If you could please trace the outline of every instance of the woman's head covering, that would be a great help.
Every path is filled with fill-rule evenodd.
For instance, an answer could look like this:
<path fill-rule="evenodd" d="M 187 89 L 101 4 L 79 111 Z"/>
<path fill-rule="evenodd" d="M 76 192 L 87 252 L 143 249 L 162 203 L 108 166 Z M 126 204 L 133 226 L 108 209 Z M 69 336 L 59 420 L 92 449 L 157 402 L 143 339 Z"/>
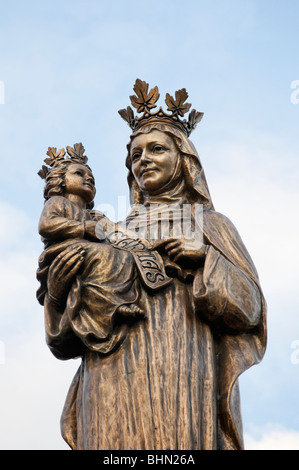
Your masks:
<path fill-rule="evenodd" d="M 128 182 L 130 190 L 130 204 L 143 203 L 143 198 L 142 193 L 136 182 L 132 172 L 130 151 L 132 142 L 137 135 L 150 133 L 151 131 L 156 130 L 166 133 L 172 137 L 176 144 L 180 152 L 182 161 L 183 174 L 190 202 L 195 202 L 201 204 L 206 208 L 213 209 L 213 206 L 206 179 L 198 154 L 193 144 L 180 129 L 176 126 L 158 120 L 154 122 L 148 123 L 132 133 L 130 137 L 130 141 L 127 146 L 128 153 L 126 159 L 126 165 L 129 171 L 128 176 Z"/>

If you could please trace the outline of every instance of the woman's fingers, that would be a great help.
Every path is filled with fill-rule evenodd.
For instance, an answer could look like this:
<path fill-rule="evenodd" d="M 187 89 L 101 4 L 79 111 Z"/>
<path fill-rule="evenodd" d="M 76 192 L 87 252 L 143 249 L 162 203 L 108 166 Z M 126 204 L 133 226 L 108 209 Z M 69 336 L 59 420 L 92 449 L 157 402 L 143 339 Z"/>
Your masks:
<path fill-rule="evenodd" d="M 183 251 L 181 247 L 176 247 L 178 248 L 173 249 L 168 252 L 168 256 L 172 259 L 174 259 L 175 256 L 182 254 Z"/>
<path fill-rule="evenodd" d="M 53 269 L 58 270 L 64 269 L 65 270 L 64 268 L 69 269 L 72 264 L 77 261 L 79 257 L 83 255 L 85 251 L 81 246 L 77 246 L 70 249 L 65 250 L 58 255 L 52 263 Z"/>
<path fill-rule="evenodd" d="M 84 260 L 84 255 L 85 251 L 81 245 L 76 245 L 69 248 L 60 253 L 55 259 L 52 264 L 49 270 L 48 281 L 48 290 L 49 294 L 53 293 L 53 297 L 61 300 L 65 297 L 68 291 L 70 284 L 80 268 Z"/>
<path fill-rule="evenodd" d="M 48 281 L 50 287 L 55 290 L 59 291 L 63 291 L 68 288 L 69 283 L 73 278 L 76 274 L 80 268 L 84 259 L 85 250 L 79 245 L 66 250 L 65 250 L 59 254 L 53 262 L 49 270 Z"/>
<path fill-rule="evenodd" d="M 63 263 L 64 263 L 61 269 L 65 272 L 68 272 L 79 259 L 83 256 L 84 252 L 83 250 L 78 253 L 73 253 L 72 256 L 67 259 L 62 259 Z"/>
<path fill-rule="evenodd" d="M 69 272 L 68 272 L 66 276 L 66 280 L 68 280 L 68 276 L 70 278 L 74 276 L 77 272 L 81 266 L 84 260 L 84 258 L 85 257 L 81 256 L 72 267 Z"/>
<path fill-rule="evenodd" d="M 173 248 L 177 247 L 181 245 L 182 245 L 182 241 L 178 239 L 179 240 L 174 240 L 166 243 L 165 248 L 167 252 Z"/>
<path fill-rule="evenodd" d="M 63 259 L 66 261 L 75 254 L 76 254 L 82 251 L 85 251 L 83 246 L 81 245 L 71 245 L 73 246 L 69 247 L 60 253 L 60 254 L 55 258 L 60 260 Z"/>
<path fill-rule="evenodd" d="M 178 254 L 182 252 L 183 248 L 183 244 L 181 240 L 175 240 L 173 241 L 172 241 L 165 246 L 166 251 L 170 258 L 172 258 Z"/>

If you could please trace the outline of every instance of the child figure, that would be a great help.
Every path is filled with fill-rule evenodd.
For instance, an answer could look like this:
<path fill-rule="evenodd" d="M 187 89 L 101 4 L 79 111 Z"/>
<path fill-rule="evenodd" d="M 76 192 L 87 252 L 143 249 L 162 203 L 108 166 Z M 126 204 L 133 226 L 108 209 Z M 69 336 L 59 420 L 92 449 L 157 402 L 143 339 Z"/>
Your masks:
<path fill-rule="evenodd" d="M 41 304 L 47 303 L 48 308 L 63 312 L 71 323 L 74 333 L 82 339 L 86 346 L 101 353 L 106 354 L 119 345 L 124 336 L 124 317 L 138 318 L 144 314 L 136 304 L 139 297 L 139 288 L 135 265 L 131 253 L 115 248 L 105 240 L 96 237 L 96 227 L 99 219 L 105 218 L 105 224 L 111 228 L 115 225 L 102 214 L 91 211 L 96 191 L 92 171 L 86 163 L 87 159 L 82 144 L 75 144 L 74 149 L 67 147 L 70 158 L 64 158 L 65 152 L 51 148 L 47 151 L 50 158 L 45 160 L 52 168 L 43 167 L 39 175 L 47 180 L 44 191 L 45 203 L 39 222 L 39 232 L 45 245 L 45 250 L 40 258 L 38 277 L 42 285 L 38 292 L 38 298 Z M 49 294 L 47 287 L 47 276 L 51 262 L 68 247 L 78 249 L 81 265 L 69 292 L 67 299 L 58 299 Z"/>

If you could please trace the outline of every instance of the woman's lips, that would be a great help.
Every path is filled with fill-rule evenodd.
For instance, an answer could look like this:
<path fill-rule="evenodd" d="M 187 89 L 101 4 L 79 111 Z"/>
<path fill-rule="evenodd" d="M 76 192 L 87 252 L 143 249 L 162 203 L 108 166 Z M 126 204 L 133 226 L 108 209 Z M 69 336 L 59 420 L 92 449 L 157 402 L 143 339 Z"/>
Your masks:
<path fill-rule="evenodd" d="M 141 176 L 143 176 L 143 175 L 148 173 L 158 171 L 154 168 L 147 168 L 142 171 L 141 172 Z"/>

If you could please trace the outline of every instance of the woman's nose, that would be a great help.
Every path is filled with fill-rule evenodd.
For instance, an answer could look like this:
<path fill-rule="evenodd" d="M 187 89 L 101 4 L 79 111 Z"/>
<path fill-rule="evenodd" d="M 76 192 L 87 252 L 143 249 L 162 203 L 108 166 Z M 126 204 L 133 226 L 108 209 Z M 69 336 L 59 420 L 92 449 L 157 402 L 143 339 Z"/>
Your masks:
<path fill-rule="evenodd" d="M 142 152 L 140 159 L 140 162 L 144 164 L 145 163 L 147 163 L 151 161 L 150 154 L 150 152 L 146 149 L 145 148 Z"/>

